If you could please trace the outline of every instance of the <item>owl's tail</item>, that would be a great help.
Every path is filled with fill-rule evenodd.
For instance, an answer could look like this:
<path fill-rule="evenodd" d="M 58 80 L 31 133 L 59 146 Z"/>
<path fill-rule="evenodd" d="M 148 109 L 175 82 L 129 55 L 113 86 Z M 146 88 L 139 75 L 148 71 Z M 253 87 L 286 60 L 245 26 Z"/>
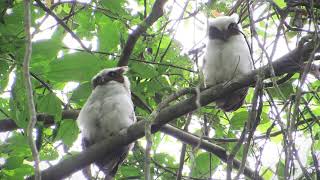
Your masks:
<path fill-rule="evenodd" d="M 247 87 L 238 90 L 232 93 L 225 97 L 218 99 L 215 101 L 217 106 L 221 109 L 226 112 L 229 112 L 234 111 L 240 108 L 243 104 L 248 91 L 248 89 Z"/>
<path fill-rule="evenodd" d="M 127 156 L 129 152 L 132 148 L 134 144 L 132 142 L 132 144 L 118 148 L 117 151 L 113 152 L 114 153 L 109 154 L 103 159 L 97 162 L 96 163 L 100 169 L 101 170 L 104 172 L 105 176 L 104 180 L 113 180 L 115 176 L 120 165 L 123 163 Z"/>

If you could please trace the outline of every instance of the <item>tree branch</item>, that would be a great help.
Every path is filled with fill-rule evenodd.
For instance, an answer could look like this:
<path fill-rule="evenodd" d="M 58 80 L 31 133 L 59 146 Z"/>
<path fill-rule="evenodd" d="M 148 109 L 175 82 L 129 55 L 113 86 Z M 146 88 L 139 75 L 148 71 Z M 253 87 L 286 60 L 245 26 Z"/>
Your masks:
<path fill-rule="evenodd" d="M 141 23 L 138 26 L 129 36 L 127 41 L 124 47 L 120 58 L 118 64 L 118 66 L 124 66 L 128 65 L 129 58 L 132 53 L 134 47 L 138 39 L 141 35 L 142 33 L 146 32 L 147 28 L 148 28 L 163 15 L 163 7 L 167 0 L 156 0 L 154 4 L 151 12 L 145 20 Z"/>
<path fill-rule="evenodd" d="M 29 69 L 32 51 L 31 32 L 30 33 L 31 25 L 31 4 L 30 0 L 25 0 L 24 3 L 24 25 L 26 37 L 26 45 L 24 57 L 23 62 L 23 73 L 26 91 L 27 95 L 27 99 L 29 115 L 29 120 L 27 130 L 27 135 L 28 141 L 32 154 L 34 161 L 34 174 L 36 180 L 41 180 L 40 169 L 39 165 L 40 161 L 38 151 L 36 147 L 36 144 L 33 137 L 33 130 L 37 121 L 36 114 L 35 106 L 33 98 L 33 93 L 31 79 Z"/>
<path fill-rule="evenodd" d="M 71 36 L 80 44 L 83 49 L 90 53 L 90 50 L 84 45 L 79 37 L 68 27 L 66 23 L 64 23 L 64 21 L 59 18 L 56 14 L 44 5 L 41 1 L 42 0 L 35 0 L 36 2 L 39 6 L 40 7 L 46 12 L 54 18 L 68 33 L 70 33 Z"/>

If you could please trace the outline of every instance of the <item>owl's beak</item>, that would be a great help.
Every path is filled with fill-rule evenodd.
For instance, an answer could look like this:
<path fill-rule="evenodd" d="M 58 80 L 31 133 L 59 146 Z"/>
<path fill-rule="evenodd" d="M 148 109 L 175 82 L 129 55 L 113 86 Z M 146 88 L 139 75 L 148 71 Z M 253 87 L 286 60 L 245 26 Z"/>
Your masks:
<path fill-rule="evenodd" d="M 118 69 L 120 70 L 116 70 L 121 74 L 124 74 L 125 73 L 129 70 L 128 66 L 123 66 Z"/>
<path fill-rule="evenodd" d="M 224 41 L 227 41 L 229 39 L 229 35 L 228 31 L 223 31 L 223 36 L 222 37 Z"/>

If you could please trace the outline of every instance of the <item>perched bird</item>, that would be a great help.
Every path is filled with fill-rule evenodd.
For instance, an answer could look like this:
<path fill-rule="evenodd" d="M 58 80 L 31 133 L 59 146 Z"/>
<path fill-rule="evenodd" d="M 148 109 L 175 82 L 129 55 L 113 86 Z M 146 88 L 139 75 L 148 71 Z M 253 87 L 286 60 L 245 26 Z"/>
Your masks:
<path fill-rule="evenodd" d="M 128 127 L 136 122 L 133 103 L 131 99 L 130 87 L 130 83 L 128 79 L 124 74 L 128 69 L 127 67 L 118 67 L 116 68 L 104 69 L 94 76 L 92 80 L 93 90 L 90 96 L 80 112 L 77 121 L 78 126 L 81 131 L 83 139 L 82 142 L 84 149 L 117 133 L 121 130 Z M 123 162 L 127 155 L 133 144 L 120 148 L 115 152 L 106 154 L 105 158 L 96 162 L 97 166 L 106 174 L 105 179 L 112 179 L 116 173 L 119 165 Z"/>
<path fill-rule="evenodd" d="M 239 17 L 235 14 L 231 16 L 221 16 L 213 19 L 209 22 L 208 33 L 209 38 L 204 59 L 203 72 L 205 80 L 205 84 L 208 86 L 212 86 L 221 83 L 227 82 L 240 75 L 246 74 L 252 70 L 251 55 L 247 44 L 243 36 L 240 32 L 242 27 L 238 24 L 237 24 Z M 248 90 L 247 87 L 238 90 L 228 95 L 229 96 L 222 97 L 216 100 L 216 105 L 221 109 L 228 112 L 230 111 L 234 111 L 241 107 L 243 103 Z"/>

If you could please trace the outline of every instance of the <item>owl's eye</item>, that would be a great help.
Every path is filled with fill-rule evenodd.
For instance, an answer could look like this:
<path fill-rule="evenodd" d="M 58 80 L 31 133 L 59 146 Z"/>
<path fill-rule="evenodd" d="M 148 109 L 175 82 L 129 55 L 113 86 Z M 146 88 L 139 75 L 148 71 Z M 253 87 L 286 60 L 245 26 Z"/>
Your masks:
<path fill-rule="evenodd" d="M 108 76 L 113 77 L 114 77 L 118 74 L 116 72 L 112 71 L 108 73 Z"/>
<path fill-rule="evenodd" d="M 230 23 L 228 27 L 228 29 L 238 29 L 238 25 L 235 23 Z"/>

